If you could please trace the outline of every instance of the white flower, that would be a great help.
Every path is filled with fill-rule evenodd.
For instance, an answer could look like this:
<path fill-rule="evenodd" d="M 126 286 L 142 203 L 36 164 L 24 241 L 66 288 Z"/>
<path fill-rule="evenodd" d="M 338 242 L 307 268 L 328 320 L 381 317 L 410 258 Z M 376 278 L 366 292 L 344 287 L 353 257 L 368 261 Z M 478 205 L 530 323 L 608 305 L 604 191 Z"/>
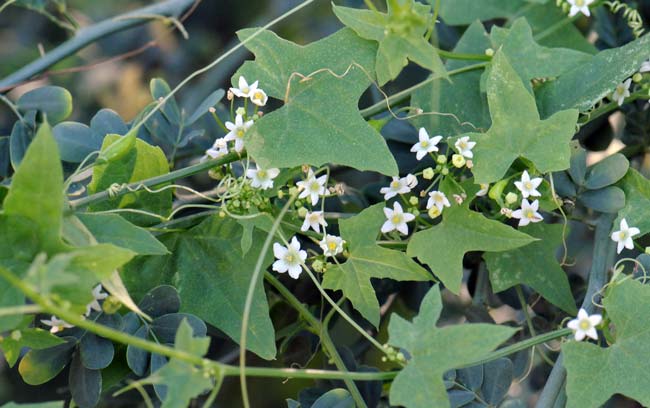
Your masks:
<path fill-rule="evenodd" d="M 418 183 L 417 179 L 413 174 L 409 174 L 405 177 L 401 178 L 397 177 L 393 177 L 391 182 L 388 187 L 384 187 L 380 189 L 380 193 L 384 195 L 384 199 L 388 200 L 398 194 L 406 194 L 410 192 Z"/>
<path fill-rule="evenodd" d="M 381 230 L 382 233 L 386 233 L 395 230 L 399 231 L 401 234 L 408 235 L 408 228 L 407 223 L 415 219 L 415 215 L 408 213 L 404 213 L 401 206 L 397 201 L 393 205 L 393 210 L 384 207 L 384 211 L 387 221 L 382 225 Z"/>
<path fill-rule="evenodd" d="M 598 337 L 595 326 L 599 325 L 602 320 L 602 316 L 598 314 L 589 315 L 582 307 L 578 313 L 577 318 L 572 320 L 567 323 L 567 327 L 574 331 L 574 337 L 576 341 L 582 341 L 585 337 L 589 337 L 597 341 Z"/>
<path fill-rule="evenodd" d="M 567 0 L 571 6 L 569 16 L 572 17 L 579 13 L 581 13 L 586 16 L 590 16 L 590 11 L 588 6 L 596 0 Z"/>
<path fill-rule="evenodd" d="M 288 246 L 285 247 L 278 243 L 274 243 L 273 248 L 274 255 L 277 260 L 273 263 L 272 268 L 275 271 L 282 273 L 288 272 L 293 279 L 298 279 L 302 271 L 302 265 L 307 257 L 306 251 L 300 249 L 300 244 L 295 236 L 294 236 Z"/>
<path fill-rule="evenodd" d="M 244 147 L 244 136 L 247 130 L 252 126 L 253 122 L 252 120 L 244 122 L 243 119 L 243 115 L 236 115 L 235 123 L 227 121 L 225 125 L 229 132 L 222 140 L 229 141 L 235 141 L 235 152 L 241 152 Z"/>
<path fill-rule="evenodd" d="M 310 169 L 306 180 L 297 182 L 297 186 L 302 189 L 301 193 L 299 194 L 298 198 L 305 198 L 309 196 L 311 200 L 312 205 L 316 205 L 319 200 L 319 197 L 326 194 L 327 175 L 324 175 L 317 178 L 315 176 L 313 170 Z"/>
<path fill-rule="evenodd" d="M 634 248 L 634 245 L 632 237 L 640 233 L 639 229 L 635 227 L 629 227 L 625 218 L 620 220 L 620 230 L 612 233 L 611 238 L 613 241 L 617 242 L 617 253 L 620 254 L 624 247 L 630 250 Z"/>
<path fill-rule="evenodd" d="M 250 99 L 255 105 L 260 106 L 265 106 L 268 100 L 268 96 L 267 95 L 261 88 L 258 88 L 253 91 L 252 91 L 250 95 Z"/>
<path fill-rule="evenodd" d="M 480 185 L 480 189 L 475 195 L 480 197 L 484 196 L 488 193 L 490 185 L 486 183 L 481 183 Z"/>
<path fill-rule="evenodd" d="M 650 59 L 646 60 L 648 61 L 643 62 L 639 71 L 639 72 L 643 73 L 646 72 L 650 72 Z"/>
<path fill-rule="evenodd" d="M 472 149 L 477 143 L 470 140 L 469 136 L 465 136 L 458 139 L 455 143 L 455 147 L 459 154 L 467 158 L 473 158 L 473 154 Z"/>
<path fill-rule="evenodd" d="M 343 246 L 345 242 L 341 237 L 333 235 L 327 234 L 319 243 L 320 246 L 325 256 L 329 256 L 334 257 L 339 254 L 343 252 Z"/>
<path fill-rule="evenodd" d="M 429 153 L 439 151 L 437 145 L 443 137 L 441 136 L 435 136 L 432 138 L 430 138 L 425 128 L 419 128 L 419 142 L 412 146 L 410 150 L 412 152 L 416 152 L 416 156 L 417 160 L 421 160 L 424 157 Z"/>
<path fill-rule="evenodd" d="M 252 169 L 253 168 L 246 170 L 246 176 L 252 180 L 251 186 L 255 188 L 260 188 L 264 190 L 269 189 L 273 187 L 273 179 L 279 176 L 280 170 L 276 168 L 264 169 L 258 168 Z"/>
<path fill-rule="evenodd" d="M 257 89 L 258 85 L 258 81 L 256 81 L 252 84 L 249 85 L 245 78 L 242 76 L 240 76 L 238 82 L 238 88 L 232 87 L 231 86 L 230 90 L 235 96 L 246 98 L 250 97 L 254 94 Z"/>
<path fill-rule="evenodd" d="M 630 96 L 630 90 L 629 90 L 632 80 L 633 79 L 629 78 L 627 80 L 617 86 L 613 93 L 610 95 L 610 99 L 617 102 L 620 107 L 624 102 L 624 99 Z"/>
<path fill-rule="evenodd" d="M 444 193 L 439 191 L 433 191 L 429 193 L 429 198 L 427 202 L 426 208 L 429 209 L 435 205 L 441 212 L 445 207 L 450 207 L 450 203 L 448 199 Z"/>
<path fill-rule="evenodd" d="M 63 330 L 67 328 L 71 328 L 75 326 L 69 324 L 63 320 L 57 318 L 56 316 L 52 315 L 50 320 L 40 320 L 43 324 L 51 327 L 50 329 L 50 333 L 54 334 Z"/>
<path fill-rule="evenodd" d="M 521 204 L 521 208 L 512 212 L 511 216 L 514 218 L 519 219 L 519 226 L 525 226 L 532 222 L 533 223 L 539 222 L 544 219 L 538 211 L 539 207 L 539 202 L 537 199 L 530 204 L 527 199 L 523 199 Z"/>
<path fill-rule="evenodd" d="M 216 139 L 211 149 L 206 150 L 206 155 L 214 159 L 216 159 L 225 155 L 229 153 L 228 149 L 227 142 L 224 138 Z"/>
<path fill-rule="evenodd" d="M 536 189 L 539 187 L 543 180 L 542 178 L 537 178 L 531 179 L 528 172 L 524 170 L 520 181 L 515 181 L 514 183 L 517 188 L 521 191 L 523 198 L 528 198 L 529 196 L 536 197 L 541 196 L 541 193 Z"/>
<path fill-rule="evenodd" d="M 305 218 L 303 223 L 301 227 L 301 232 L 306 232 L 310 228 L 311 228 L 318 233 L 320 233 L 320 226 L 326 227 L 328 225 L 325 219 L 322 211 L 315 211 L 313 212 L 308 212 L 305 214 Z"/>
<path fill-rule="evenodd" d="M 86 315 L 89 315 L 92 310 L 99 312 L 103 311 L 100 304 L 99 301 L 107 298 L 108 294 L 102 291 L 102 284 L 97 284 L 92 291 L 93 299 L 86 307 Z"/>

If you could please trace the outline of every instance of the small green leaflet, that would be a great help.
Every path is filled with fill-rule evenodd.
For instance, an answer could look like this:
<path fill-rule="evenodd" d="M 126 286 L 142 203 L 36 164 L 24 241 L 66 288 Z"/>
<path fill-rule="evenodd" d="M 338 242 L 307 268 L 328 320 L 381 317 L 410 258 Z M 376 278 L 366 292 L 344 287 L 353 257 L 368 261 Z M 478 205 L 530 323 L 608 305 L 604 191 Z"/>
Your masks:
<path fill-rule="evenodd" d="M 359 98 L 371 83 L 377 49 L 373 42 L 361 39 L 351 29 L 343 29 L 328 37 L 306 46 L 300 46 L 280 38 L 270 31 L 264 31 L 252 38 L 257 29 L 246 29 L 237 33 L 239 37 L 256 56 L 256 61 L 247 61 L 233 77 L 234 85 L 243 74 L 250 81 L 259 80 L 259 85 L 272 97 L 284 100 L 285 104 L 282 108 L 262 117 L 247 133 L 245 141 L 246 148 L 252 157 L 263 167 L 292 167 L 307 164 L 318 166 L 327 163 L 342 164 L 362 170 L 372 170 L 388 175 L 397 175 L 397 165 L 382 136 L 360 116 L 358 105 Z M 311 76 L 307 80 L 301 76 Z"/>
<path fill-rule="evenodd" d="M 556 250 L 562 245 L 563 226 L 559 224 L 550 224 L 536 223 L 523 228 L 523 231 L 540 240 L 517 249 L 496 253 L 485 253 L 484 257 L 488 268 L 492 287 L 495 292 L 500 292 L 518 284 L 527 284 L 538 292 L 546 299 L 570 314 L 576 315 L 577 311 L 567 276 L 556 259 Z"/>
<path fill-rule="evenodd" d="M 435 47 L 423 37 L 431 21 L 431 7 L 411 0 L 401 1 L 387 0 L 387 14 L 369 10 L 362 10 L 333 5 L 333 11 L 342 23 L 351 28 L 362 38 L 378 42 L 378 47 L 375 68 L 379 85 L 383 85 L 387 82 L 397 77 L 410 60 L 431 71 L 440 77 L 449 78 Z"/>
<path fill-rule="evenodd" d="M 536 239 L 497 221 L 487 219 L 481 214 L 460 206 L 455 205 L 450 208 L 444 210 L 442 222 L 434 227 L 418 232 L 412 236 L 407 248 L 408 256 L 417 258 L 428 265 L 436 276 L 444 283 L 445 287 L 454 293 L 458 294 L 461 288 L 462 276 L 462 261 L 465 253 L 472 251 L 504 251 L 517 248 L 532 243 Z"/>
<path fill-rule="evenodd" d="M 35 138 L 30 145 L 13 178 L 11 187 L 4 202 L 4 213 L 10 216 L 14 215 L 26 217 L 36 224 L 41 248 L 50 254 L 61 250 L 63 246 L 60 236 L 62 227 L 62 217 L 64 201 L 63 186 L 63 173 L 58 152 L 57 144 L 52 134 L 49 124 L 45 122 L 38 130 Z"/>
<path fill-rule="evenodd" d="M 383 211 L 384 204 L 380 203 L 366 209 L 352 218 L 340 221 L 341 236 L 348 242 L 350 254 L 346 262 L 338 266 L 333 266 L 326 271 L 322 284 L 324 288 L 341 291 L 352 303 L 355 309 L 359 311 L 370 323 L 377 327 L 379 323 L 380 316 L 379 312 L 380 308 L 374 289 L 371 283 L 371 278 L 389 278 L 400 281 L 427 281 L 432 279 L 431 274 L 421 267 L 402 252 L 383 248 L 376 244 L 376 238 L 385 219 Z"/>
<path fill-rule="evenodd" d="M 210 375 L 195 366 L 177 358 L 171 358 L 169 362 L 160 369 L 154 373 L 145 382 L 165 385 L 167 390 L 165 399 L 161 407 L 165 408 L 188 407 L 191 400 L 212 387 L 213 385 Z M 198 356 L 202 356 L 207 352 L 210 341 L 209 337 L 194 338 L 192 328 L 185 319 L 181 323 L 177 331 L 175 339 L 175 348 Z"/>
<path fill-rule="evenodd" d="M 632 279 L 628 279 L 612 287 L 603 302 L 605 309 L 615 328 L 615 343 L 606 348 L 591 343 L 570 341 L 563 345 L 564 361 L 567 371 L 567 408 L 596 408 L 602 406 L 613 394 L 621 394 L 636 400 L 644 406 L 650 406 L 650 380 L 647 374 L 647 357 L 650 352 L 650 325 L 648 319 L 650 312 L 650 287 Z"/>
<path fill-rule="evenodd" d="M 4 356 L 8 363 L 9 367 L 13 367 L 17 361 L 23 347 L 28 347 L 32 349 L 44 349 L 65 343 L 63 339 L 54 335 L 47 331 L 37 328 L 27 328 L 20 330 L 15 330 L 0 339 L 0 349 L 2 349 Z"/>
<path fill-rule="evenodd" d="M 615 227 L 619 227 L 621 219 L 625 218 L 629 226 L 640 228 L 640 234 L 637 238 L 650 232 L 650 181 L 636 170 L 632 168 L 629 168 L 624 178 L 616 184 L 625 192 L 625 207 L 619 211 L 618 219 L 613 223 Z"/>
<path fill-rule="evenodd" d="M 423 115 L 415 118 L 414 123 L 419 127 L 425 127 L 431 135 L 438 134 L 445 136 L 457 135 L 465 131 L 474 131 L 478 129 L 488 129 L 490 125 L 490 120 L 486 96 L 480 89 L 481 70 L 474 70 L 454 75 L 453 82 L 433 80 L 428 84 L 416 90 L 412 95 L 411 104 L 420 108 L 427 112 L 440 112 L 444 115 Z M 480 22 L 474 22 L 465 31 L 453 51 L 459 53 L 480 54 L 490 46 L 485 30 Z M 449 60 L 446 64 L 447 70 L 453 70 L 463 68 L 473 64 L 473 61 Z M 416 142 L 415 136 L 412 143 Z"/>
<path fill-rule="evenodd" d="M 122 217 L 116 214 L 100 214 L 86 213 L 76 215 L 99 243 L 110 243 L 120 247 L 128 249 L 140 255 L 163 255 L 168 253 L 166 247 L 155 238 L 146 230 L 136 226 L 127 221 Z"/>
<path fill-rule="evenodd" d="M 646 35 L 618 48 L 604 50 L 586 62 L 563 74 L 554 81 L 543 84 L 537 92 L 537 99 L 541 113 L 545 117 L 565 109 L 573 108 L 584 112 L 589 110 L 598 102 L 615 90 L 616 86 L 638 71 L 642 63 L 648 59 L 648 51 L 650 47 L 650 35 Z"/>
<path fill-rule="evenodd" d="M 520 157 L 524 157 L 532 161 L 541 173 L 568 169 L 571 152 L 569 143 L 574 134 L 579 112 L 575 109 L 558 112 L 546 120 L 540 120 L 534 97 L 530 94 L 504 54 L 498 51 L 492 61 L 492 69 L 487 81 L 487 90 L 492 126 L 486 134 L 470 134 L 471 139 L 478 141 L 474 151 L 475 156 L 473 173 L 477 183 L 490 183 L 501 179 L 513 162 Z"/>
<path fill-rule="evenodd" d="M 432 287 L 422 301 L 419 314 L 410 323 L 396 314 L 392 316 L 389 325 L 389 344 L 406 349 L 411 356 L 406 366 L 397 376 L 393 382 L 390 391 L 390 405 L 412 408 L 441 408 L 450 406 L 442 376 L 447 370 L 468 364 L 490 352 L 513 335 L 517 329 L 489 324 L 462 324 L 441 328 L 436 327 L 442 308 L 442 304 L 439 286 Z"/>
<path fill-rule="evenodd" d="M 152 146 L 137 138 L 134 148 L 130 149 L 124 156 L 114 161 L 109 161 L 105 164 L 96 165 L 93 170 L 93 176 L 88 188 L 89 194 L 107 190 L 114 184 L 130 183 L 165 174 L 169 172 L 169 167 L 164 152 L 158 147 Z M 92 211 L 102 211 L 117 208 L 133 208 L 165 215 L 171 210 L 172 196 L 171 188 L 167 190 L 153 194 L 143 191 L 134 192 L 90 206 Z M 125 219 L 137 220 L 146 225 L 156 221 L 155 218 L 138 215 L 126 214 Z M 128 136 L 108 135 L 104 139 L 102 150 L 107 150 L 112 143 L 119 139 Z"/>

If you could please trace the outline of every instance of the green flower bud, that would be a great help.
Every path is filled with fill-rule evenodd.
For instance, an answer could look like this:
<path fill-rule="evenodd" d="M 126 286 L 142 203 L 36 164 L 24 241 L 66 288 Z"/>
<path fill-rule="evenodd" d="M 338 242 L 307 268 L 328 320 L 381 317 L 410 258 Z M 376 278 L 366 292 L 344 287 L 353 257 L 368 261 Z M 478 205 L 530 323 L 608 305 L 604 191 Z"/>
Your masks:
<path fill-rule="evenodd" d="M 513 204 L 518 201 L 518 196 L 517 194 L 513 192 L 509 192 L 506 196 L 505 199 L 506 203 L 510 205 Z"/>
<path fill-rule="evenodd" d="M 442 165 L 447 163 L 447 157 L 444 155 L 439 155 L 436 159 L 436 161 L 437 163 Z"/>
<path fill-rule="evenodd" d="M 435 172 L 433 168 L 429 167 L 423 170 L 423 178 L 427 180 L 429 180 L 433 179 Z"/>
<path fill-rule="evenodd" d="M 442 169 L 441 172 L 442 175 L 445 176 L 449 174 L 449 169 L 445 167 L 445 168 Z"/>
<path fill-rule="evenodd" d="M 419 203 L 419 201 L 417 197 L 413 196 L 412 195 L 409 199 L 409 203 L 413 206 L 417 206 Z"/>
<path fill-rule="evenodd" d="M 466 162 L 466 160 L 462 155 L 458 154 L 454 154 L 452 157 L 452 164 L 457 168 L 461 168 L 465 166 Z"/>

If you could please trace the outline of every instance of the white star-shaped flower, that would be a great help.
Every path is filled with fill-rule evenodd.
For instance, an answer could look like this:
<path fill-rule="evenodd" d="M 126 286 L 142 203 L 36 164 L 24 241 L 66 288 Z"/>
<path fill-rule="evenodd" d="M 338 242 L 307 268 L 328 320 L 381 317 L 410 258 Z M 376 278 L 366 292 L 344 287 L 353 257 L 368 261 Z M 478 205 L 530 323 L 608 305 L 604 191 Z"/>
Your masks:
<path fill-rule="evenodd" d="M 239 153 L 243 150 L 244 146 L 244 136 L 247 130 L 252 126 L 253 122 L 252 120 L 244 122 L 242 115 L 237 114 L 236 116 L 235 123 L 227 121 L 225 125 L 229 132 L 222 140 L 229 141 L 235 141 L 235 151 Z"/>
<path fill-rule="evenodd" d="M 460 138 L 455 142 L 455 147 L 459 154 L 467 158 L 473 158 L 473 154 L 472 150 L 476 143 L 470 140 L 469 136 L 464 136 Z"/>
<path fill-rule="evenodd" d="M 302 199 L 303 198 L 310 197 L 312 205 L 316 205 L 319 200 L 319 197 L 326 194 L 327 174 L 316 178 L 312 169 L 310 169 L 306 180 L 300 181 L 296 183 L 298 187 L 302 190 L 298 197 Z"/>
<path fill-rule="evenodd" d="M 610 99 L 617 102 L 620 107 L 624 102 L 625 98 L 630 97 L 630 88 L 632 80 L 633 79 L 629 78 L 627 80 L 617 86 L 613 93 L 610 95 Z"/>
<path fill-rule="evenodd" d="M 321 231 L 320 226 L 326 227 L 328 225 L 325 219 L 322 211 L 315 211 L 313 212 L 307 212 L 304 219 L 303 223 L 301 227 L 301 231 L 305 232 L 311 228 L 318 233 L 322 232 Z"/>
<path fill-rule="evenodd" d="M 531 203 L 526 199 L 522 199 L 521 208 L 512 212 L 511 216 L 514 218 L 519 219 L 519 226 L 525 226 L 532 222 L 533 223 L 543 221 L 542 215 L 538 212 L 539 206 L 539 202 L 540 201 L 536 200 Z"/>
<path fill-rule="evenodd" d="M 417 179 L 413 174 L 409 174 L 402 178 L 397 177 L 393 177 L 391 182 L 388 187 L 384 187 L 380 189 L 380 193 L 384 195 L 384 199 L 388 200 L 398 194 L 408 194 L 418 183 Z"/>
<path fill-rule="evenodd" d="M 640 230 L 635 227 L 629 227 L 625 218 L 620 220 L 620 230 L 616 231 L 612 233 L 611 238 L 613 241 L 617 242 L 617 253 L 620 254 L 624 247 L 630 250 L 634 248 L 634 243 L 632 237 L 639 234 Z"/>
<path fill-rule="evenodd" d="M 427 202 L 426 208 L 431 209 L 434 205 L 441 211 L 446 207 L 450 207 L 450 203 L 448 199 L 444 193 L 440 191 L 433 191 L 429 193 L 429 198 Z"/>
<path fill-rule="evenodd" d="M 265 106 L 268 100 L 268 97 L 266 93 L 260 88 L 258 88 L 251 92 L 250 96 L 250 100 L 256 105 L 262 107 L 260 106 Z"/>
<path fill-rule="evenodd" d="M 650 59 L 646 60 L 648 61 L 643 62 L 640 68 L 639 72 L 643 73 L 648 72 L 650 72 Z"/>
<path fill-rule="evenodd" d="M 407 223 L 415 219 L 415 215 L 408 213 L 404 213 L 401 206 L 397 201 L 393 205 L 393 209 L 388 208 L 384 208 L 384 212 L 387 219 L 387 221 L 382 225 L 381 230 L 382 233 L 386 233 L 395 230 L 399 231 L 402 235 L 408 235 L 408 228 Z"/>
<path fill-rule="evenodd" d="M 273 188 L 273 179 L 279 176 L 280 170 L 276 168 L 264 169 L 258 168 L 252 169 L 253 168 L 246 170 L 246 176 L 252 180 L 251 185 L 254 188 L 259 188 L 263 190 Z"/>
<path fill-rule="evenodd" d="M 343 245 L 347 242 L 338 236 L 327 234 L 319 243 L 324 255 L 328 257 L 334 257 L 339 254 L 343 252 Z"/>
<path fill-rule="evenodd" d="M 86 307 L 86 315 L 89 315 L 92 310 L 99 312 L 103 311 L 100 304 L 99 301 L 107 298 L 108 294 L 102 291 L 102 284 L 97 284 L 92 291 L 93 299 Z"/>
<path fill-rule="evenodd" d="M 490 185 L 486 183 L 481 183 L 480 185 L 480 189 L 475 195 L 479 197 L 485 196 L 488 193 Z"/>
<path fill-rule="evenodd" d="M 277 260 L 273 263 L 272 268 L 276 272 L 283 273 L 287 272 L 293 279 L 298 279 L 302 271 L 302 265 L 307 257 L 307 252 L 301 249 L 300 244 L 295 236 L 294 236 L 288 246 L 286 247 L 276 242 L 273 246 L 274 255 Z"/>
<path fill-rule="evenodd" d="M 602 316 L 599 314 L 588 315 L 585 309 L 581 308 L 578 313 L 577 318 L 572 320 L 567 323 L 567 327 L 574 331 L 574 337 L 576 341 L 582 341 L 585 337 L 589 337 L 597 341 L 598 337 L 596 327 L 598 325 L 602 322 Z"/>
<path fill-rule="evenodd" d="M 244 76 L 240 76 L 238 82 L 238 87 L 231 87 L 230 90 L 233 94 L 239 97 L 245 98 L 252 97 L 252 96 L 258 88 L 258 81 L 256 81 L 252 84 L 249 85 Z"/>
<path fill-rule="evenodd" d="M 43 324 L 51 327 L 49 331 L 53 334 L 62 331 L 67 328 L 71 328 L 75 326 L 71 325 L 63 320 L 57 318 L 56 316 L 52 315 L 50 320 L 41 319 L 41 323 L 43 323 Z"/>
<path fill-rule="evenodd" d="M 219 158 L 229 153 L 227 142 L 224 138 L 216 139 L 211 149 L 206 150 L 206 155 L 214 159 Z"/>
<path fill-rule="evenodd" d="M 580 13 L 584 14 L 586 16 L 590 16 L 590 11 L 588 6 L 594 2 L 594 0 L 567 0 L 571 6 L 569 16 L 572 17 Z"/>
<path fill-rule="evenodd" d="M 543 180 L 542 178 L 535 178 L 531 179 L 528 172 L 524 170 L 520 181 L 515 181 L 514 183 L 517 188 L 521 191 L 523 198 L 528 198 L 529 196 L 536 197 L 541 196 L 541 193 L 536 189 L 539 187 Z"/>
<path fill-rule="evenodd" d="M 410 151 L 412 152 L 416 152 L 416 157 L 418 161 L 425 157 L 428 153 L 435 152 L 439 151 L 437 145 L 443 137 L 439 135 L 430 138 L 425 128 L 419 128 L 419 142 L 413 145 Z"/>

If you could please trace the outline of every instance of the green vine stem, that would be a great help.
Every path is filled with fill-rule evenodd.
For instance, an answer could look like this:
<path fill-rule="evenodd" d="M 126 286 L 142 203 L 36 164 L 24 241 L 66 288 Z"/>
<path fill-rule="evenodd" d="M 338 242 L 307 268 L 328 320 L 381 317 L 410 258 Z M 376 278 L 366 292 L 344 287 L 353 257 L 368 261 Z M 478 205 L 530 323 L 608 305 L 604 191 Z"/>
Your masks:
<path fill-rule="evenodd" d="M 156 353 L 171 358 L 176 358 L 191 364 L 211 369 L 218 376 L 239 376 L 242 370 L 237 366 L 224 364 L 197 356 L 193 354 L 124 333 L 83 318 L 72 312 L 55 304 L 49 299 L 43 296 L 8 270 L 0 267 L 0 276 L 18 289 L 40 307 L 43 313 L 53 314 L 71 324 L 118 343 L 135 346 L 149 352 Z M 381 372 L 356 372 L 310 369 L 277 368 L 257 367 L 246 367 L 243 375 L 258 377 L 288 378 L 303 379 L 331 379 L 365 381 L 390 381 L 398 375 L 399 371 Z M 568 329 L 560 329 L 537 336 L 500 349 L 458 368 L 468 367 L 486 363 L 552 340 L 566 336 L 572 332 Z M 285 294 L 290 294 L 282 284 L 266 277 L 267 281 Z M 309 320 L 315 319 L 312 315 L 310 319 L 304 311 L 300 314 Z M 296 298 L 295 303 L 301 304 Z"/>
<path fill-rule="evenodd" d="M 111 18 L 107 19 L 88 27 L 78 30 L 74 37 L 55 48 L 40 58 L 32 62 L 10 75 L 0 80 L 0 92 L 23 82 L 44 71 L 53 65 L 100 39 L 117 32 L 143 24 L 151 20 L 153 15 L 158 16 L 164 16 L 177 17 L 195 1 L 193 0 L 169 0 L 139 9 Z"/>
<path fill-rule="evenodd" d="M 590 315 L 595 311 L 596 306 L 593 302 L 595 297 L 607 282 L 608 276 L 608 272 L 614 263 L 615 253 L 615 243 L 610 238 L 609 234 L 616 214 L 602 214 L 599 219 L 596 228 L 593 261 L 590 272 L 588 286 L 582 306 Z M 559 395 L 563 392 L 566 378 L 566 370 L 563 364 L 563 357 L 561 353 L 554 366 L 537 403 L 537 408 L 554 408 Z"/>

